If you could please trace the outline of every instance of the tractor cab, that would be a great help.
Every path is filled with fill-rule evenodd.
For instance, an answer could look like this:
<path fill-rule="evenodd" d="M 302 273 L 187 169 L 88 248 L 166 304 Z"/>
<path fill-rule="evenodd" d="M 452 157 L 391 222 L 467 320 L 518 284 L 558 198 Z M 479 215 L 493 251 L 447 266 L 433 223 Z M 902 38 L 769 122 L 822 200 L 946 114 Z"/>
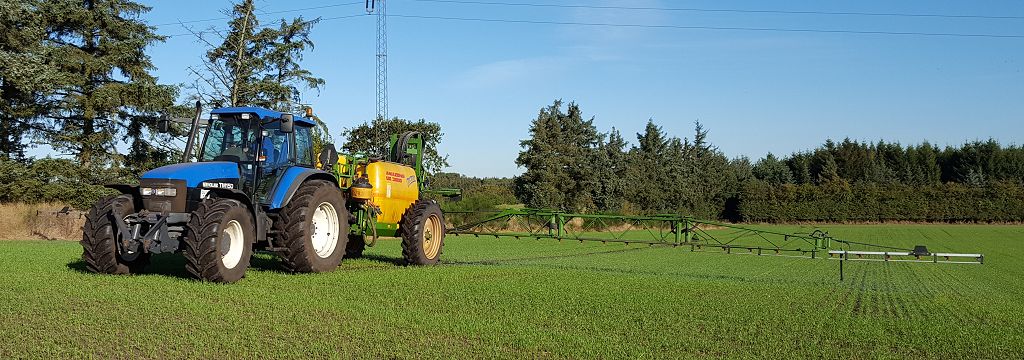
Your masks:
<path fill-rule="evenodd" d="M 289 116 L 275 111 L 252 107 L 233 107 L 212 110 L 206 132 L 198 152 L 198 162 L 231 162 L 237 164 L 239 170 L 238 189 L 244 192 L 260 203 L 267 204 L 269 200 L 268 193 L 282 173 L 290 167 L 296 166 L 310 168 L 315 167 L 311 134 L 311 127 L 316 124 L 309 118 Z"/>

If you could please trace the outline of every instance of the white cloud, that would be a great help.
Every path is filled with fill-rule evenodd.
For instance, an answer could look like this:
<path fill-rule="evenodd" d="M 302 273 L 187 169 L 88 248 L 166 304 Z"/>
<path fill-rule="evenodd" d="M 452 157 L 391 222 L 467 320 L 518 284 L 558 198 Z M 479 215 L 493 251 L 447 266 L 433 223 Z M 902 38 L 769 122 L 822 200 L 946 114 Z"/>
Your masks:
<path fill-rule="evenodd" d="M 564 58 L 546 57 L 530 58 L 503 60 L 475 66 L 456 76 L 454 83 L 457 87 L 474 88 L 495 88 L 526 84 L 530 82 L 553 76 L 566 68 L 568 60 Z"/>
<path fill-rule="evenodd" d="M 568 25 L 563 27 L 563 35 L 569 43 L 574 52 L 591 60 L 601 61 L 621 59 L 629 53 L 629 48 L 638 44 L 650 42 L 657 34 L 657 29 L 637 27 L 592 26 Z M 581 23 L 620 24 L 640 24 L 644 25 L 665 24 L 671 23 L 670 18 L 664 11 L 650 10 L 635 10 L 588 8 L 577 8 L 569 12 L 569 21 Z M 626 2 L 605 0 L 597 3 L 598 6 L 614 6 L 647 7 L 655 8 L 664 6 L 661 1 L 647 0 L 639 0 Z"/>

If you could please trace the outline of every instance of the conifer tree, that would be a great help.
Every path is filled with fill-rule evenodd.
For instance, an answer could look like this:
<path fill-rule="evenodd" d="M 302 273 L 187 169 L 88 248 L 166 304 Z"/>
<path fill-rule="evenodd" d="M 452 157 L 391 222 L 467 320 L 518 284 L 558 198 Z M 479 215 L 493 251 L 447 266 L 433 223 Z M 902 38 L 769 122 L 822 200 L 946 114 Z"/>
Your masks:
<path fill-rule="evenodd" d="M 52 86 L 57 80 L 56 72 L 46 64 L 48 48 L 44 46 L 43 41 L 46 36 L 46 29 L 43 16 L 37 9 L 40 2 L 36 0 L 6 1 L 0 3 L 0 70 L 0 159 L 26 160 L 25 155 L 26 142 L 33 130 L 43 131 L 48 130 L 39 123 L 39 115 L 41 111 L 39 100 Z"/>
<path fill-rule="evenodd" d="M 134 160 L 145 161 L 168 156 L 173 150 L 162 145 L 167 141 L 152 131 L 161 112 L 171 107 L 177 93 L 177 87 L 159 84 L 151 72 L 155 68 L 145 51 L 148 47 L 165 39 L 139 18 L 151 8 L 129 0 L 54 0 L 39 3 L 36 10 L 43 16 L 46 25 L 45 52 L 47 65 L 52 68 L 58 81 L 44 103 L 44 118 L 49 121 L 49 131 L 44 131 L 43 136 L 57 151 L 75 156 L 79 164 L 86 168 L 121 165 L 122 161 L 117 146 L 123 139 L 130 143 Z"/>
<path fill-rule="evenodd" d="M 207 44 L 208 48 L 202 66 L 188 68 L 195 79 L 189 87 L 197 99 L 214 107 L 231 106 L 257 106 L 283 111 L 296 111 L 302 108 L 301 93 L 303 89 L 318 89 L 325 84 L 324 80 L 315 76 L 299 64 L 303 55 L 315 46 L 308 36 L 320 18 L 306 21 L 301 17 L 289 20 L 281 19 L 277 28 L 260 25 L 254 0 L 246 0 L 235 4 L 225 13 L 232 18 L 228 25 L 229 29 L 220 41 L 209 39 L 206 32 L 192 31 L 199 39 Z"/>
<path fill-rule="evenodd" d="M 594 161 L 599 158 L 598 145 L 601 140 L 592 120 L 583 120 L 579 106 L 574 103 L 568 104 L 567 111 L 562 111 L 562 102 L 558 100 L 548 107 L 542 108 L 530 128 L 530 138 L 520 142 L 522 149 L 515 162 L 526 171 L 514 180 L 515 195 L 525 204 L 531 207 L 578 211 L 591 211 L 595 209 L 594 190 L 600 185 L 595 176 Z"/>

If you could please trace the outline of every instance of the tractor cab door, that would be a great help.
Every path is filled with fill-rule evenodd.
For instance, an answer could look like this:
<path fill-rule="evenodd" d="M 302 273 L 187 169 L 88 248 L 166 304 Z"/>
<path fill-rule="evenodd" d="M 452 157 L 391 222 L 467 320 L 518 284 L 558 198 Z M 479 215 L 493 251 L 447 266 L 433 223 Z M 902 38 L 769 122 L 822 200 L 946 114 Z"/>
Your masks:
<path fill-rule="evenodd" d="M 230 114 L 223 114 L 216 118 L 211 119 L 205 137 L 198 160 L 202 162 L 211 161 L 227 161 L 239 164 L 240 175 L 239 188 L 248 193 L 251 191 L 251 186 L 255 171 L 253 158 L 256 154 L 258 137 L 258 125 L 253 121 Z"/>
<path fill-rule="evenodd" d="M 313 167 L 311 140 L 309 128 L 302 126 L 296 126 L 293 133 L 285 133 L 280 131 L 279 124 L 270 124 L 264 129 L 260 148 L 259 185 L 254 197 L 259 203 L 270 204 L 270 192 L 287 169 L 294 166 Z"/>

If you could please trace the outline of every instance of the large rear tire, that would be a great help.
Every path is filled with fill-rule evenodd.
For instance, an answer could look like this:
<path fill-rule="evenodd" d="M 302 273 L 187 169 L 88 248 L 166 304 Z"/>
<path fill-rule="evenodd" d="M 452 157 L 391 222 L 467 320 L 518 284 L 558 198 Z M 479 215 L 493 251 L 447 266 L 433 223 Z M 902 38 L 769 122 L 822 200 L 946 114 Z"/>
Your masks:
<path fill-rule="evenodd" d="M 184 256 L 186 261 L 186 269 L 191 276 L 201 280 L 220 283 L 232 283 L 241 279 L 249 266 L 255 237 L 255 229 L 251 213 L 247 207 L 239 201 L 227 199 L 210 199 L 200 203 L 198 208 L 193 212 L 186 231 Z"/>
<path fill-rule="evenodd" d="M 138 273 L 149 263 L 150 254 L 138 249 L 129 253 L 123 254 L 118 250 L 117 241 L 119 241 L 120 233 L 115 223 L 117 217 L 123 218 L 128 215 L 135 213 L 133 200 L 128 194 L 100 199 L 88 212 L 83 229 L 83 238 L 80 243 L 83 247 L 83 253 L 82 258 L 88 270 L 96 273 L 113 274 L 125 274 Z"/>
<path fill-rule="evenodd" d="M 402 239 L 403 257 L 408 265 L 430 265 L 438 263 L 442 250 L 445 233 L 444 217 L 439 205 L 434 200 L 419 200 L 407 209 L 401 219 L 400 230 Z"/>
<path fill-rule="evenodd" d="M 274 223 L 278 241 L 287 249 L 281 253 L 282 262 L 285 269 L 292 272 L 326 272 L 336 269 L 346 252 L 349 231 L 348 214 L 343 194 L 338 186 L 330 182 L 321 180 L 311 180 L 301 185 L 285 208 L 281 210 L 278 221 Z"/>

